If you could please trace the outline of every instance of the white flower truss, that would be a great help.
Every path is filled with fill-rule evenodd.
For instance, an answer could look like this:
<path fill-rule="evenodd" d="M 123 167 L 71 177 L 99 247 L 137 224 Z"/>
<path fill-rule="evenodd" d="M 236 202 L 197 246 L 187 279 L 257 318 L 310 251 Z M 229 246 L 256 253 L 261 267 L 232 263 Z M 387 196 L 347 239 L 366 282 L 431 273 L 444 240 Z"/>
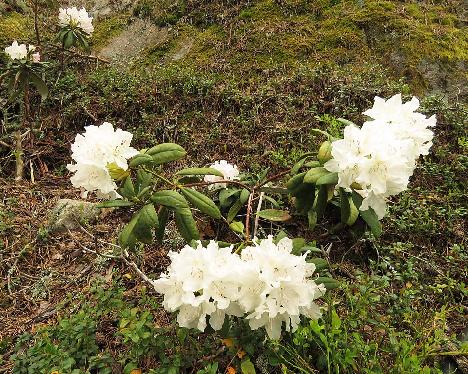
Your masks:
<path fill-rule="evenodd" d="M 23 60 L 27 58 L 28 54 L 29 53 L 34 51 L 35 49 L 36 48 L 32 45 L 27 46 L 24 44 L 20 44 L 15 40 L 12 44 L 11 46 L 5 48 L 5 53 L 13 60 Z M 39 62 L 40 61 L 35 61 L 34 53 L 33 57 L 33 61 L 35 62 Z M 38 52 L 37 55 L 39 55 Z"/>
<path fill-rule="evenodd" d="M 69 25 L 73 27 L 78 27 L 88 34 L 93 33 L 94 29 L 92 22 L 93 18 L 89 16 L 85 8 L 78 9 L 75 7 L 70 8 L 59 8 L 59 18 L 60 26 L 67 26 Z"/>
<path fill-rule="evenodd" d="M 163 306 L 170 312 L 178 311 L 177 320 L 180 326 L 205 331 L 207 316 L 212 329 L 220 330 L 227 315 L 240 317 L 245 316 L 252 330 L 264 327 L 270 339 L 280 339 L 283 321 L 287 331 L 296 331 L 301 315 L 316 319 L 320 317 L 320 309 L 313 301 L 325 293 L 324 285 L 317 285 L 312 278 L 316 266 L 305 261 L 307 254 L 296 256 L 292 254 L 292 241 L 286 237 L 275 244 L 271 235 L 268 239 L 257 241 L 254 246 L 244 248 L 240 256 L 232 252 L 232 247 L 220 248 L 217 242 L 211 241 L 205 248 L 199 241 L 197 249 L 187 245 L 179 252 L 170 252 L 171 263 L 166 273 L 153 283 L 157 292 L 164 294 Z"/>
<path fill-rule="evenodd" d="M 330 171 L 339 173 L 338 187 L 342 187 L 347 191 L 355 190 L 364 198 L 360 210 L 367 210 L 370 206 L 380 219 L 385 215 L 388 197 L 398 194 L 407 189 L 409 179 L 413 173 L 420 155 L 427 155 L 432 144 L 433 132 L 428 128 L 436 125 L 436 116 L 428 118 L 422 114 L 414 111 L 419 108 L 419 101 L 414 96 L 409 102 L 403 103 L 400 93 L 387 100 L 376 97 L 372 108 L 363 113 L 374 120 L 365 122 L 361 128 L 349 124 L 344 130 L 344 138 L 332 143 L 332 159 L 325 163 L 325 168 Z"/>
<path fill-rule="evenodd" d="M 128 169 L 127 160 L 139 153 L 138 151 L 130 146 L 133 135 L 129 132 L 118 129 L 114 130 L 112 123 L 106 122 L 99 126 L 86 126 L 84 134 L 78 134 L 75 138 L 75 142 L 71 145 L 72 157 L 75 163 L 67 165 L 68 170 L 76 173 L 71 177 L 71 181 L 74 187 L 81 188 L 85 191 L 81 196 L 86 197 L 88 193 L 93 191 L 97 192 L 98 196 L 107 197 L 117 197 L 116 190 L 117 186 L 111 177 L 108 166 L 116 166 L 124 170 Z"/>
<path fill-rule="evenodd" d="M 223 180 L 235 180 L 239 179 L 239 171 L 236 165 L 231 164 L 224 160 L 220 160 L 211 165 L 210 167 L 219 171 L 223 174 L 223 177 L 210 175 L 206 175 L 204 179 L 205 182 L 215 182 Z M 219 188 L 226 188 L 228 184 L 224 183 L 216 183 L 208 186 L 210 189 Z"/>

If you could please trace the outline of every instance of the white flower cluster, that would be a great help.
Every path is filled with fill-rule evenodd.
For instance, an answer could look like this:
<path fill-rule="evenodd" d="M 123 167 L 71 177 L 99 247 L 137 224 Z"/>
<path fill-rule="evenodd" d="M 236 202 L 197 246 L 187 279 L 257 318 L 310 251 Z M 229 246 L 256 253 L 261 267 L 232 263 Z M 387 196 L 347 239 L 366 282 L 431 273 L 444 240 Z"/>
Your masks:
<path fill-rule="evenodd" d="M 35 46 L 31 45 L 26 46 L 25 44 L 20 44 L 15 40 L 11 46 L 5 48 L 5 53 L 13 60 L 21 60 L 26 59 L 29 53 L 35 51 Z M 31 54 L 31 60 L 35 63 L 40 62 L 40 52 L 35 53 Z"/>
<path fill-rule="evenodd" d="M 65 8 L 67 9 L 61 8 L 59 10 L 59 18 L 60 26 L 68 26 L 68 25 L 80 28 L 88 34 L 91 34 L 94 30 L 92 23 L 93 18 L 89 16 L 85 8 L 78 9 L 75 7 L 70 8 Z"/>
<path fill-rule="evenodd" d="M 68 170 L 76 173 L 71 177 L 71 181 L 74 187 L 81 188 L 85 190 L 82 196 L 86 197 L 88 192 L 96 191 L 98 196 L 107 197 L 118 197 L 115 191 L 117 187 L 109 172 L 109 166 L 117 167 L 127 171 L 128 167 L 127 160 L 139 153 L 138 151 L 130 146 L 133 135 L 129 132 L 118 129 L 114 130 L 113 125 L 106 122 L 99 126 L 89 126 L 85 127 L 85 133 L 76 135 L 75 142 L 71 145 L 72 153 L 72 158 L 76 163 L 67 165 Z"/>
<path fill-rule="evenodd" d="M 229 163 L 225 160 L 220 160 L 211 165 L 210 167 L 219 171 L 223 174 L 223 177 L 210 175 L 206 175 L 204 179 L 205 182 L 215 182 L 223 180 L 235 180 L 239 179 L 239 171 L 237 166 Z M 222 188 L 226 188 L 228 184 L 224 183 L 217 183 L 209 185 L 209 189 Z"/>
<path fill-rule="evenodd" d="M 232 253 L 232 247 L 220 248 L 216 242 L 212 241 L 205 247 L 199 242 L 197 249 L 187 245 L 179 252 L 170 252 L 171 263 L 166 273 L 153 283 L 157 292 L 164 294 L 163 306 L 170 312 L 179 311 L 177 319 L 180 326 L 205 331 L 207 316 L 212 329 L 221 330 L 226 315 L 241 317 L 245 316 L 252 330 L 264 327 L 270 339 L 280 339 L 283 322 L 287 331 L 296 331 L 301 315 L 316 319 L 321 315 L 319 306 L 313 301 L 325 293 L 325 286 L 316 284 L 312 278 L 316 265 L 306 262 L 307 253 L 302 256 L 296 256 L 291 253 L 293 247 L 291 239 L 283 238 L 276 245 L 270 235 L 269 237 L 243 249 L 241 255 Z"/>
<path fill-rule="evenodd" d="M 387 100 L 376 97 L 372 108 L 363 112 L 373 120 L 365 122 L 361 128 L 350 125 L 344 129 L 344 138 L 332 143 L 332 159 L 325 163 L 325 168 L 330 171 L 338 173 L 339 179 L 337 186 L 349 191 L 353 189 L 364 198 L 360 210 L 366 210 L 371 206 L 381 220 L 386 212 L 386 202 L 388 197 L 400 193 L 406 189 L 410 178 L 416 166 L 416 162 L 420 155 L 427 155 L 432 143 L 433 133 L 429 128 L 436 125 L 436 119 L 435 115 L 429 118 L 415 111 L 419 108 L 419 101 L 414 96 L 409 102 L 403 103 L 399 93 Z"/>

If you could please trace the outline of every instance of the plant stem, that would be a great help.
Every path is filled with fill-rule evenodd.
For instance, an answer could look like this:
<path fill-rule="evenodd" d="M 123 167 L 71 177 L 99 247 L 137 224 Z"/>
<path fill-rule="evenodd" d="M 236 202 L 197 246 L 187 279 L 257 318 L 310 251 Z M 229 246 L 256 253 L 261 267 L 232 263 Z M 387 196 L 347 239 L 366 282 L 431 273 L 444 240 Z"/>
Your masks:
<path fill-rule="evenodd" d="M 32 0 L 32 6 L 34 17 L 34 26 L 36 38 L 36 42 L 39 47 L 41 45 L 41 41 L 38 23 L 38 0 Z"/>

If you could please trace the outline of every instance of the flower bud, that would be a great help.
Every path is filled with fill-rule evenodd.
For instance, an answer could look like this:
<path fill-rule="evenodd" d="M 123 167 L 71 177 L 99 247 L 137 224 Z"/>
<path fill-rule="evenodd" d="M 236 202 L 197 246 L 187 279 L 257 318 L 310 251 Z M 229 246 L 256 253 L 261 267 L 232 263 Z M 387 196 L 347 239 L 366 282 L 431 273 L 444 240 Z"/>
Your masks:
<path fill-rule="evenodd" d="M 41 57 L 39 52 L 35 52 L 37 53 L 32 54 L 32 61 L 35 63 L 39 63 L 41 58 Z"/>
<path fill-rule="evenodd" d="M 319 149 L 318 154 L 318 159 L 321 164 L 323 164 L 332 158 L 331 152 L 332 148 L 331 143 L 330 141 L 327 141 L 323 142 Z"/>

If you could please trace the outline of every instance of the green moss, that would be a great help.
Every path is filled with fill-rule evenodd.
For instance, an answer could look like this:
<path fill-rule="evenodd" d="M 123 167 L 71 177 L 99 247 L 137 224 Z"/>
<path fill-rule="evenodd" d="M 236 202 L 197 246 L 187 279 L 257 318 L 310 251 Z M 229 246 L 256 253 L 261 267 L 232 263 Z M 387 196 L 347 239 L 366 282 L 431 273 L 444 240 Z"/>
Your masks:
<path fill-rule="evenodd" d="M 27 16 L 14 12 L 12 12 L 0 18 L 0 46 L 5 46 L 10 44 L 14 40 L 18 40 L 18 42 L 32 42 L 31 38 L 33 37 L 33 29 L 31 20 Z"/>
<path fill-rule="evenodd" d="M 93 46 L 97 49 L 101 48 L 106 45 L 109 40 L 117 35 L 124 30 L 127 24 L 128 19 L 128 15 L 124 14 L 119 14 L 114 16 L 100 20 L 99 22 L 95 22 L 95 29 L 92 38 Z"/>

